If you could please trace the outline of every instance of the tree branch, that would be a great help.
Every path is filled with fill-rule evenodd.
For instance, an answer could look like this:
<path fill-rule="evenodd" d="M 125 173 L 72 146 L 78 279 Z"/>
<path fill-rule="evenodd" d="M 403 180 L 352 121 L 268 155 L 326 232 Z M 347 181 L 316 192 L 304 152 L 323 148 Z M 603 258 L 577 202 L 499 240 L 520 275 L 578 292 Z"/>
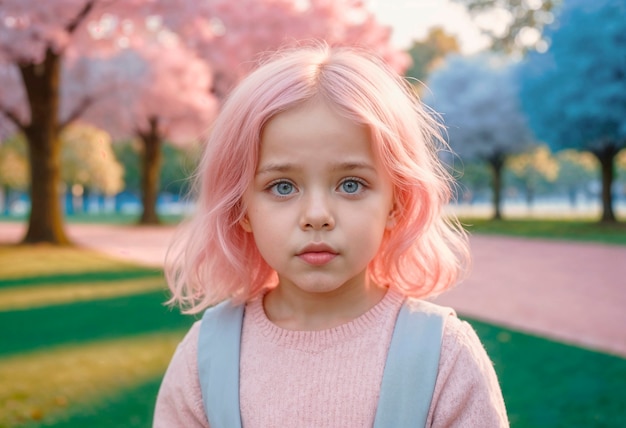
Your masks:
<path fill-rule="evenodd" d="M 92 10 L 97 2 L 97 0 L 89 0 L 79 12 L 64 28 L 69 34 L 72 34 L 85 19 Z M 6 45 L 0 46 L 1 49 L 8 53 L 7 57 L 13 59 L 16 64 L 29 64 L 33 62 L 30 60 L 24 60 L 22 54 L 18 49 L 14 49 Z M 32 34 L 33 41 L 42 43 L 49 48 L 51 45 L 50 41 L 42 38 L 40 34 Z M 0 6 L 3 4 L 0 0 Z"/>
<path fill-rule="evenodd" d="M 24 131 L 27 125 L 23 123 L 15 112 L 1 105 L 0 106 L 0 113 L 7 117 L 16 127 L 22 131 Z"/>
<path fill-rule="evenodd" d="M 74 121 L 78 119 L 86 109 L 94 103 L 94 97 L 85 96 L 76 106 L 70 113 L 67 118 L 64 119 L 59 125 L 59 130 L 63 129 L 69 124 Z"/>
<path fill-rule="evenodd" d="M 70 34 L 72 34 L 86 18 L 96 4 L 96 0 L 89 0 L 74 18 L 66 25 L 65 30 Z"/>

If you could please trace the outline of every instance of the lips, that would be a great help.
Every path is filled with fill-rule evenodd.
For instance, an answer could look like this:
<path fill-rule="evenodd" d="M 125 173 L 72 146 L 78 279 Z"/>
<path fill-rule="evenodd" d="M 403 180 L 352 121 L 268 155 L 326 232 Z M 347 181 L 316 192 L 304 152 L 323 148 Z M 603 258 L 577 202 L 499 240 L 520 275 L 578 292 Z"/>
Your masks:
<path fill-rule="evenodd" d="M 325 244 L 321 243 L 316 243 L 305 246 L 296 256 L 306 263 L 315 266 L 321 266 L 326 264 L 333 260 L 338 254 L 333 248 Z"/>

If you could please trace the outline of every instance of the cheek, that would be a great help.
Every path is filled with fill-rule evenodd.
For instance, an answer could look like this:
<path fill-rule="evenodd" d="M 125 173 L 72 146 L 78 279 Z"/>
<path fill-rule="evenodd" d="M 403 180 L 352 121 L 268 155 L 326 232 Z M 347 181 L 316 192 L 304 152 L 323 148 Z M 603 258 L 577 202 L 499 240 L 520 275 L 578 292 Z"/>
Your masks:
<path fill-rule="evenodd" d="M 253 238 L 258 251 L 263 260 L 274 270 L 279 270 L 284 263 L 284 258 L 288 251 L 288 248 L 285 244 L 285 237 L 279 233 L 277 233 L 271 229 L 267 228 L 268 229 L 256 230 L 253 234 Z"/>
<path fill-rule="evenodd" d="M 249 208 L 247 216 L 251 228 L 253 232 L 261 233 L 269 229 L 277 233 L 286 228 L 288 217 L 284 212 L 284 210 L 276 209 L 276 207 L 268 206 L 261 204 L 257 204 Z"/>
<path fill-rule="evenodd" d="M 370 247 L 377 245 L 382 239 L 387 229 L 388 217 L 388 213 L 381 211 L 369 215 L 355 216 L 348 217 L 344 227 L 347 227 L 352 238 L 352 239 Z"/>
<path fill-rule="evenodd" d="M 264 221 L 258 217 L 253 218 L 251 222 L 251 231 L 257 247 L 263 256 L 271 255 L 273 249 L 278 248 L 285 239 L 286 227 L 283 223 L 282 227 L 279 222 L 273 221 L 275 218 L 270 216 L 268 221 Z"/>

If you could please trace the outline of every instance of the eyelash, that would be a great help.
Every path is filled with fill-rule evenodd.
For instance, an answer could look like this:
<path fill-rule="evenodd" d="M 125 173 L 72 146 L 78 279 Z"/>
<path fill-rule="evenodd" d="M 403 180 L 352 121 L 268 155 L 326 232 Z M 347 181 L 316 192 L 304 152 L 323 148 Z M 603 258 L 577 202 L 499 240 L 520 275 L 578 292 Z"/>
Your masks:
<path fill-rule="evenodd" d="M 275 196 L 279 198 L 284 198 L 288 197 L 292 194 L 291 193 L 287 194 L 280 194 L 276 189 L 278 185 L 283 184 L 288 184 L 292 186 L 293 188 L 297 188 L 296 187 L 293 183 L 288 180 L 283 179 L 279 179 L 272 182 L 268 184 L 265 190 Z"/>
<path fill-rule="evenodd" d="M 286 198 L 292 195 L 292 192 L 285 194 L 281 194 L 276 190 L 278 185 L 285 184 L 289 184 L 292 188 L 297 189 L 296 185 L 290 181 L 285 179 L 281 179 L 270 182 L 264 190 L 279 198 Z M 346 177 L 340 181 L 337 187 L 339 189 L 347 182 L 354 182 L 361 186 L 358 190 L 353 193 L 345 192 L 342 192 L 346 195 L 354 197 L 360 195 L 368 186 L 367 182 L 361 178 L 355 177 Z"/>
<path fill-rule="evenodd" d="M 338 188 L 340 188 L 347 182 L 353 182 L 357 183 L 361 186 L 356 192 L 352 193 L 344 192 L 348 195 L 353 196 L 359 195 L 366 187 L 367 189 L 367 182 L 364 180 L 357 177 L 346 177 L 339 183 Z"/>

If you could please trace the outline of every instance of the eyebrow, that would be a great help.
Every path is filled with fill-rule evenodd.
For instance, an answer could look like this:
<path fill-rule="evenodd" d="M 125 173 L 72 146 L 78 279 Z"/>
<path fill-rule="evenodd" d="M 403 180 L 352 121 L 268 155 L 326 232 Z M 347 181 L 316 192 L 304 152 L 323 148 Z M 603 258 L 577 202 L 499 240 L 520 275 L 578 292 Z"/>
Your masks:
<path fill-rule="evenodd" d="M 294 164 L 288 163 L 279 164 L 275 163 L 270 163 L 260 168 L 256 171 L 256 175 L 260 175 L 273 172 L 288 172 L 296 168 Z"/>
<path fill-rule="evenodd" d="M 334 165 L 331 169 L 333 171 L 351 171 L 361 169 L 369 170 L 376 173 L 376 169 L 371 163 L 355 161 L 357 162 L 348 162 L 342 162 Z M 285 173 L 297 169 L 297 166 L 291 163 L 270 163 L 257 170 L 256 175 L 262 175 L 267 173 L 278 172 Z"/>
<path fill-rule="evenodd" d="M 346 170 L 348 171 L 362 169 L 370 170 L 376 173 L 376 168 L 369 163 L 365 162 L 360 162 L 346 162 L 340 163 L 334 166 L 333 166 L 332 170 L 337 171 L 341 171 Z"/>

